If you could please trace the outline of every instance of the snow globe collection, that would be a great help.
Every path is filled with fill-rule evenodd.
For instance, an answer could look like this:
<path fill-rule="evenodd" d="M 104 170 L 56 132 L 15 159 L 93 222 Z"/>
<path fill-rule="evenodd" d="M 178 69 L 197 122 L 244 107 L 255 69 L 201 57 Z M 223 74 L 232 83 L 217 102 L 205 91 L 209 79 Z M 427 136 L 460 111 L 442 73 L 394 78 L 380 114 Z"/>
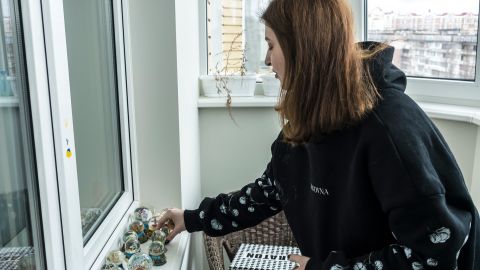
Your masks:
<path fill-rule="evenodd" d="M 126 265 L 128 270 L 150 270 L 155 266 L 159 266 L 163 265 L 167 262 L 166 257 L 166 249 L 165 245 L 167 235 L 172 231 L 174 226 L 171 220 L 165 224 L 160 224 L 159 221 L 165 211 L 158 214 L 144 206 L 136 208 L 129 223 L 129 228 L 124 234 L 122 238 L 122 244 L 120 249 L 109 252 L 106 259 L 106 263 L 103 265 L 102 270 L 125 270 L 124 265 Z M 141 244 L 147 243 L 147 250 L 141 250 Z"/>

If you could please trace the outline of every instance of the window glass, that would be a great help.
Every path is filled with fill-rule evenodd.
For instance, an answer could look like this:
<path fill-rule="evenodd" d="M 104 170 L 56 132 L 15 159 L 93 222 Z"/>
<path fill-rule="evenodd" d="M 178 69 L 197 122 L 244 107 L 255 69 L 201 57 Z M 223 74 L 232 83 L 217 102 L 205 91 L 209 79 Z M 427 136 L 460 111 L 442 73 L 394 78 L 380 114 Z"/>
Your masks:
<path fill-rule="evenodd" d="M 264 38 L 264 25 L 259 21 L 259 17 L 270 1 L 271 0 L 223 0 L 219 1 L 207 1 L 207 20 L 208 74 L 223 73 L 233 74 L 241 72 L 242 64 L 245 72 L 261 73 L 268 69 L 264 64 L 264 59 L 267 48 Z"/>
<path fill-rule="evenodd" d="M 417 77 L 447 79 L 470 81 L 475 81 L 479 1 L 473 0 L 452 1 L 448 0 L 425 0 L 421 1 L 411 0 L 392 0 L 388 1 L 374 0 L 367 0 L 367 40 L 386 42 L 395 47 L 394 64 L 404 70 L 408 76 Z"/>
<path fill-rule="evenodd" d="M 10 0 L 0 0 L 0 12 L 2 19 L 0 26 L 0 269 L 45 269 L 42 231 L 35 160 L 31 120 L 30 99 L 26 78 L 26 72 L 23 41 L 19 7 L 19 2 Z"/>
<path fill-rule="evenodd" d="M 124 191 L 119 105 L 119 97 L 116 72 L 116 56 L 113 23 L 112 0 L 64 0 L 65 22 L 69 68 L 69 73 L 73 120 L 81 211 L 82 228 L 85 244 Z"/>

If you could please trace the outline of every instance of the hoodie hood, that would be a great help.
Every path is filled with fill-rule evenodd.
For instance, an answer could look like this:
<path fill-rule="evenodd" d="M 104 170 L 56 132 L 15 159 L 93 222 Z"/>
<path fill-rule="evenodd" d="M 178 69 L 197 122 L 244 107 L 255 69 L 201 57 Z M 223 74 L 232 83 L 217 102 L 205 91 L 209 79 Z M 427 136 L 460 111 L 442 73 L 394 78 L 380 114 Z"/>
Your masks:
<path fill-rule="evenodd" d="M 394 53 L 394 47 L 388 46 L 377 53 L 371 58 L 366 60 L 365 64 L 369 70 L 374 83 L 380 93 L 386 89 L 395 89 L 404 92 L 406 88 L 407 83 L 405 73 L 395 66 L 392 62 L 393 57 Z M 373 51 L 378 46 L 382 45 L 381 43 L 369 41 L 357 43 L 364 50 Z"/>

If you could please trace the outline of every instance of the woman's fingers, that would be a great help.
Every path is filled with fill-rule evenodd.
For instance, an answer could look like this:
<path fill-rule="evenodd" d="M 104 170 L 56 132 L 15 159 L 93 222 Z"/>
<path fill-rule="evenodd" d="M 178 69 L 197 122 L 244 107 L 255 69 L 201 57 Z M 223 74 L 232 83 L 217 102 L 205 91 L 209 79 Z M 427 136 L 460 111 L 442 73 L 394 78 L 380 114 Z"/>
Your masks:
<path fill-rule="evenodd" d="M 303 256 L 294 254 L 292 254 L 288 256 L 289 260 L 295 262 L 296 264 L 296 266 L 292 269 L 300 270 L 304 270 L 308 261 L 311 258 Z"/>
<path fill-rule="evenodd" d="M 170 240 L 174 239 L 175 236 L 181 232 L 176 226 L 172 232 L 171 230 L 171 233 L 167 236 L 166 240 L 168 241 L 172 241 Z"/>
<path fill-rule="evenodd" d="M 158 221 L 158 226 L 162 227 L 163 226 L 168 226 L 172 230 L 169 234 L 166 239 L 167 241 L 171 241 L 176 235 L 185 230 L 184 220 L 183 215 L 184 210 L 175 208 L 170 208 L 165 211 L 162 215 Z M 173 222 L 173 229 L 171 226 L 171 222 Z"/>
<path fill-rule="evenodd" d="M 166 211 L 162 213 L 160 219 L 158 221 L 158 226 L 160 226 L 160 227 L 164 225 L 170 218 L 171 220 L 171 214 L 172 216 L 171 209 L 166 209 L 168 210 L 164 210 Z"/>

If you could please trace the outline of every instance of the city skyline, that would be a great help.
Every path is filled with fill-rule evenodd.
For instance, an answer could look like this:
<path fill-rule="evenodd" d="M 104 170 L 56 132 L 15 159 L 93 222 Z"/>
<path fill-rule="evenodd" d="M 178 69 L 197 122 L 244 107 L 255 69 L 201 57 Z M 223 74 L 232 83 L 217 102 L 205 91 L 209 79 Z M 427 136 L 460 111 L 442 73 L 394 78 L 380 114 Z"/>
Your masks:
<path fill-rule="evenodd" d="M 378 7 L 382 9 L 383 11 L 388 12 L 392 11 L 396 13 L 426 13 L 430 11 L 436 13 L 444 13 L 442 12 L 454 13 L 471 12 L 477 14 L 479 13 L 480 5 L 479 0 L 471 0 L 449 1 L 445 0 L 441 1 L 437 0 L 391 0 L 387 1 L 381 0 L 368 0 L 367 4 L 369 10 L 373 10 L 373 9 Z"/>

